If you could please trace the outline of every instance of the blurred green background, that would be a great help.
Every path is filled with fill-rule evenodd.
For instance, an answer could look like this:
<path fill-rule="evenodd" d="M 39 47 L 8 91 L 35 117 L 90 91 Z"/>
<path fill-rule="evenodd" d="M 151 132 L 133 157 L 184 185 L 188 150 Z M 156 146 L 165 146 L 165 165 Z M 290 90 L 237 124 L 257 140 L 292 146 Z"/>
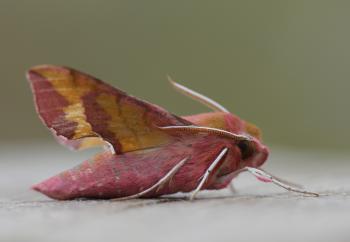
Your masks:
<path fill-rule="evenodd" d="M 70 66 L 92 74 L 132 94 L 160 105 L 179 115 L 208 111 L 204 107 L 178 94 L 171 89 L 166 80 L 167 73 L 181 83 L 216 100 L 238 115 L 256 124 L 263 129 L 266 143 L 306 149 L 326 149 L 347 150 L 348 144 L 350 115 L 348 110 L 350 79 L 350 27 L 350 1 L 324 1 L 320 0 L 298 1 L 265 0 L 239 1 L 99 1 L 95 0 L 55 1 L 34 0 L 28 1 L 0 0 L 0 71 L 1 75 L 0 102 L 1 113 L 0 138 L 3 142 L 39 139 L 54 141 L 35 113 L 30 90 L 24 76 L 25 70 L 36 64 L 56 64 Z"/>

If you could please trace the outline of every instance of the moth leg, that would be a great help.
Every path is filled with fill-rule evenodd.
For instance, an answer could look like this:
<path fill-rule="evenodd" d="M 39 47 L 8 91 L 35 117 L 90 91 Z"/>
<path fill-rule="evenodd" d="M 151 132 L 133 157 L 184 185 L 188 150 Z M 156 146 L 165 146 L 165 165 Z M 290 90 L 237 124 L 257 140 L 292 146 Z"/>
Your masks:
<path fill-rule="evenodd" d="M 188 159 L 189 158 L 185 158 L 182 160 L 177 164 L 164 176 L 157 182 L 152 186 L 145 190 L 140 192 L 133 195 L 123 197 L 112 199 L 110 200 L 113 201 L 118 201 L 131 199 L 138 198 L 152 191 L 160 186 L 161 186 L 172 178 L 172 177 L 184 164 Z"/>
<path fill-rule="evenodd" d="M 246 170 L 256 177 L 259 180 L 265 182 L 271 182 L 278 186 L 279 186 L 289 191 L 298 192 L 296 193 L 301 193 L 313 196 L 319 196 L 319 194 L 312 192 L 307 191 L 302 189 L 303 188 L 298 188 L 289 184 L 278 178 L 260 169 L 249 167 L 247 167 Z"/>
<path fill-rule="evenodd" d="M 237 192 L 235 185 L 231 182 L 229 186 L 229 188 L 232 194 L 236 194 Z"/>
<path fill-rule="evenodd" d="M 277 180 L 279 180 L 279 181 L 292 187 L 297 187 L 295 188 L 303 189 L 304 187 L 302 185 L 289 181 L 286 180 L 271 174 L 263 169 L 260 168 L 258 169 L 272 176 Z"/>
<path fill-rule="evenodd" d="M 228 113 L 229 111 L 224 107 L 215 101 L 203 95 L 184 86 L 172 80 L 170 76 L 168 76 L 168 79 L 171 84 L 176 90 L 185 95 L 197 101 L 214 110 L 215 111 L 225 112 Z"/>
<path fill-rule="evenodd" d="M 222 159 L 225 154 L 227 153 L 228 149 L 229 148 L 224 148 L 219 154 L 216 158 L 211 164 L 207 170 L 205 172 L 199 184 L 196 188 L 192 193 L 190 197 L 190 200 L 193 200 L 197 194 L 203 187 L 205 183 L 208 179 L 210 174 L 212 171 L 219 163 Z"/>

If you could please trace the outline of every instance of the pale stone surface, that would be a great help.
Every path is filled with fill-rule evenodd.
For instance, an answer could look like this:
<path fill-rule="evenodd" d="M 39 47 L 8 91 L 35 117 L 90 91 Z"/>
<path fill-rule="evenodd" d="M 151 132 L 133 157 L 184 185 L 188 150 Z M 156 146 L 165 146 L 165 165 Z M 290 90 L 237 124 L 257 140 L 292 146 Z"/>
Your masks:
<path fill-rule="evenodd" d="M 227 190 L 201 193 L 198 200 L 191 202 L 181 199 L 154 199 L 113 202 L 100 200 L 86 201 L 54 201 L 28 189 L 32 184 L 79 163 L 94 152 L 72 153 L 61 147 L 38 144 L 28 145 L 1 145 L 0 170 L 0 241 L 31 241 L 35 242 L 60 241 L 161 241 L 309 241 L 350 241 L 350 163 L 347 155 L 342 156 L 328 153 L 291 151 L 274 148 L 265 169 L 281 177 L 306 185 L 308 189 L 322 193 L 320 198 L 306 197 L 285 191 L 268 184 L 262 184 L 248 174 L 242 175 L 236 180 L 237 194 L 233 195 Z"/>

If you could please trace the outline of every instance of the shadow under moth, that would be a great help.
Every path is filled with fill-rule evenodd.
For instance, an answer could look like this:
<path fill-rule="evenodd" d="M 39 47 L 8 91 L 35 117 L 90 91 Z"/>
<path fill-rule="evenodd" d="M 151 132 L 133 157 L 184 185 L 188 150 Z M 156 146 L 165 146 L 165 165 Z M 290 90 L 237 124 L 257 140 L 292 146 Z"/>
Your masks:
<path fill-rule="evenodd" d="M 211 108 L 213 112 L 181 117 L 175 115 L 158 106 L 136 98 L 91 76 L 70 68 L 50 65 L 42 65 L 31 68 L 27 74 L 33 93 L 36 109 L 42 121 L 52 132 L 58 142 L 72 149 L 78 150 L 98 146 L 105 146 L 105 151 L 73 168 L 61 173 L 33 186 L 33 189 L 55 199 L 64 200 L 79 198 L 97 198 L 121 200 L 136 198 L 156 197 L 179 192 L 191 192 L 189 198 L 194 199 L 199 191 L 226 188 L 239 173 L 247 171 L 263 182 L 271 182 L 288 190 L 316 196 L 316 193 L 308 192 L 297 186 L 276 177 L 261 169 L 269 154 L 268 148 L 262 144 L 260 130 L 254 125 L 232 114 L 218 103 L 169 79 L 171 84 L 179 91 Z"/>

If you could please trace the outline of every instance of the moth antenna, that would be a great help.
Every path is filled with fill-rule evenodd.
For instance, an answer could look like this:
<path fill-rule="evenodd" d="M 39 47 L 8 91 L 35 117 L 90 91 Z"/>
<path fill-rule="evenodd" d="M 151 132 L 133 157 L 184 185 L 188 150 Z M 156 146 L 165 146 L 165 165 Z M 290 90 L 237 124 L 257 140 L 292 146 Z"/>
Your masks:
<path fill-rule="evenodd" d="M 194 200 L 197 194 L 203 187 L 205 183 L 208 179 L 210 174 L 213 170 L 219 163 L 222 160 L 223 156 L 227 153 L 228 149 L 229 148 L 224 148 L 219 154 L 216 158 L 211 164 L 207 170 L 205 172 L 199 184 L 196 188 L 192 193 L 190 197 L 190 200 Z"/>
<path fill-rule="evenodd" d="M 164 185 L 168 180 L 172 178 L 172 177 L 184 164 L 188 159 L 188 157 L 187 157 L 183 159 L 178 163 L 164 176 L 157 182 L 152 186 L 145 190 L 140 192 L 133 195 L 123 197 L 112 199 L 110 200 L 113 201 L 120 201 L 125 200 L 138 198 L 152 191 L 160 186 Z"/>
<path fill-rule="evenodd" d="M 204 96 L 204 95 L 190 89 L 172 80 L 172 79 L 168 74 L 167 78 L 171 85 L 178 91 L 186 96 L 187 96 L 203 104 L 211 109 L 215 111 L 224 112 L 228 113 L 229 111 L 224 107 L 217 102 L 213 100 L 208 97 Z"/>
<path fill-rule="evenodd" d="M 318 197 L 320 195 L 317 193 L 311 192 L 295 187 L 292 186 L 286 183 L 273 175 L 266 172 L 260 169 L 255 168 L 251 167 L 247 167 L 246 170 L 250 172 L 253 175 L 259 180 L 265 182 L 271 182 L 278 186 L 279 186 L 289 191 L 298 192 L 296 193 L 301 193 L 309 195 Z"/>
<path fill-rule="evenodd" d="M 248 136 L 236 134 L 230 132 L 225 130 L 215 128 L 200 126 L 189 125 L 191 126 L 169 126 L 157 127 L 163 130 L 175 131 L 179 131 L 193 133 L 200 133 L 215 134 L 220 136 L 230 138 L 239 141 L 245 140 L 246 141 L 250 141 L 250 137 Z"/>

